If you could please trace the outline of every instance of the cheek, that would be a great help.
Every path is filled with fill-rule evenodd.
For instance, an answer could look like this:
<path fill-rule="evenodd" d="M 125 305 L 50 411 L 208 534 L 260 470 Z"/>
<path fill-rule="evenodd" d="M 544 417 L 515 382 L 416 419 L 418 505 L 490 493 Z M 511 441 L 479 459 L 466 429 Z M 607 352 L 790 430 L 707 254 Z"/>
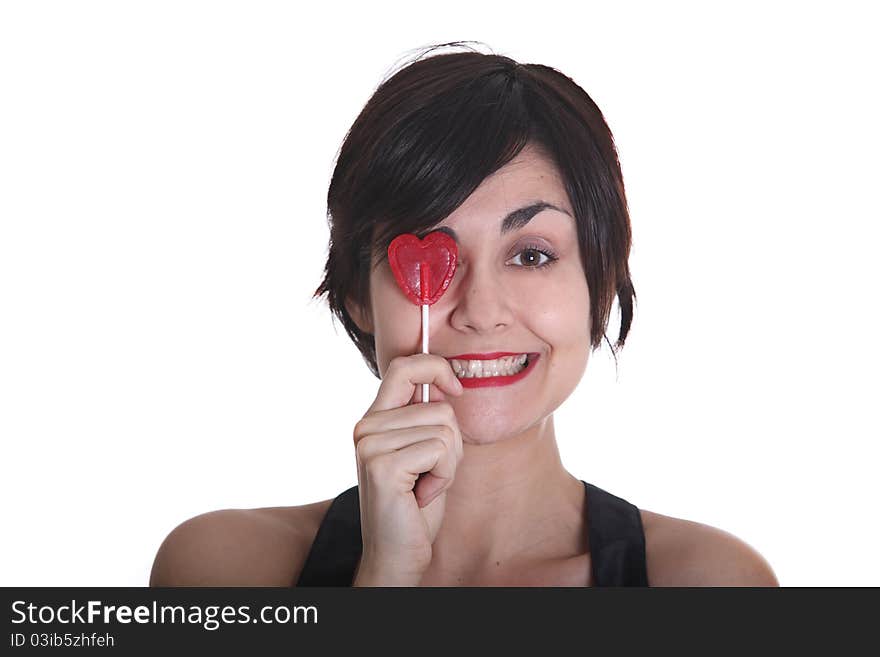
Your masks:
<path fill-rule="evenodd" d="M 385 286 L 379 286 L 373 298 L 377 363 L 381 373 L 385 371 L 389 362 L 398 355 L 409 355 L 421 351 L 421 311 L 396 289 L 389 289 Z"/>
<path fill-rule="evenodd" d="M 531 329 L 550 349 L 548 376 L 560 386 L 560 390 L 572 390 L 582 378 L 586 370 L 590 354 L 590 310 L 587 284 L 584 279 L 568 279 L 567 284 L 554 289 L 546 289 L 541 297 L 541 311 L 535 314 Z"/>
<path fill-rule="evenodd" d="M 537 314 L 533 313 L 531 318 L 527 323 L 531 332 L 537 336 L 543 341 L 555 352 L 575 352 L 583 350 L 589 342 L 589 327 L 588 308 L 571 303 L 543 310 Z"/>
<path fill-rule="evenodd" d="M 590 315 L 590 304 L 588 286 L 582 274 L 572 273 L 572 275 L 552 280 L 548 277 L 544 282 L 537 280 L 525 288 L 520 303 L 523 318 L 533 317 L 531 323 L 535 333 L 545 338 L 547 342 L 559 349 L 574 347 L 580 342 L 589 339 Z"/>

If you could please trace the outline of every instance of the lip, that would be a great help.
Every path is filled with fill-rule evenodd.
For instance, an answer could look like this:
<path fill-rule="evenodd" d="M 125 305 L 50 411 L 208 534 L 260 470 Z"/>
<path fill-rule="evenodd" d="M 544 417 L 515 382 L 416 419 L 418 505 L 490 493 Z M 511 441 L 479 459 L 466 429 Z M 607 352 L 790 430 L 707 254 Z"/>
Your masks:
<path fill-rule="evenodd" d="M 504 357 L 519 355 L 523 353 L 530 353 L 528 352 L 490 352 L 492 353 L 474 354 L 464 354 L 446 357 L 447 359 L 470 360 L 492 360 Z"/>
<path fill-rule="evenodd" d="M 528 354 L 528 364 L 524 370 L 512 375 L 486 377 L 474 378 L 476 377 L 458 379 L 464 388 L 472 388 L 502 386 L 509 385 L 517 382 L 526 377 L 535 367 L 540 358 L 540 354 L 529 352 L 519 352 Z M 490 360 L 506 356 L 519 354 L 506 352 L 496 352 L 492 354 L 472 354 L 449 357 L 450 359 L 475 360 Z"/>

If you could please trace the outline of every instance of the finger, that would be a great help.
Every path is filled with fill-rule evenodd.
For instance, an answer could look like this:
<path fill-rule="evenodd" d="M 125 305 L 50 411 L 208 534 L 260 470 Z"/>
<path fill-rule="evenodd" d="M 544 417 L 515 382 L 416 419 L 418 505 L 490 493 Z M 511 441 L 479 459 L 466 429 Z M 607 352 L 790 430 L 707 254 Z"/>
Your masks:
<path fill-rule="evenodd" d="M 376 411 L 365 416 L 357 423 L 354 429 L 355 444 L 364 436 L 402 428 L 446 424 L 457 432 L 458 425 L 454 410 L 448 402 L 442 401 L 432 401 L 425 404 L 416 404 L 380 411 Z"/>
<path fill-rule="evenodd" d="M 445 440 L 438 438 L 432 438 L 406 447 L 391 453 L 396 457 L 406 470 L 407 474 L 412 475 L 414 483 L 419 474 L 428 473 L 445 482 L 451 481 L 454 477 L 456 461 Z"/>
<path fill-rule="evenodd" d="M 439 437 L 421 441 L 398 450 L 376 456 L 365 464 L 365 470 L 373 477 L 381 478 L 384 482 L 384 487 L 387 491 L 390 484 L 406 492 L 412 491 L 419 475 L 428 471 L 439 479 L 450 480 L 454 473 L 450 458 L 443 458 L 449 453 L 445 443 Z"/>
<path fill-rule="evenodd" d="M 428 403 L 445 400 L 446 396 L 434 384 L 429 384 Z M 423 402 L 423 394 L 424 390 L 422 385 L 416 386 L 413 394 L 408 403 L 408 405 L 415 405 Z"/>
<path fill-rule="evenodd" d="M 430 426 L 410 427 L 370 435 L 360 440 L 356 448 L 358 456 L 361 462 L 366 462 L 377 456 L 403 449 L 417 443 L 433 439 L 441 439 L 451 455 L 457 456 L 457 437 L 452 429 L 446 425 L 428 425 Z M 451 466 L 454 473 L 455 461 Z"/>
<path fill-rule="evenodd" d="M 415 355 L 394 358 L 387 368 L 375 400 L 367 413 L 401 407 L 407 405 L 413 397 L 416 387 L 425 383 L 433 384 L 446 394 L 457 396 L 463 393 L 463 388 L 448 361 L 440 356 L 432 354 L 413 354 Z"/>

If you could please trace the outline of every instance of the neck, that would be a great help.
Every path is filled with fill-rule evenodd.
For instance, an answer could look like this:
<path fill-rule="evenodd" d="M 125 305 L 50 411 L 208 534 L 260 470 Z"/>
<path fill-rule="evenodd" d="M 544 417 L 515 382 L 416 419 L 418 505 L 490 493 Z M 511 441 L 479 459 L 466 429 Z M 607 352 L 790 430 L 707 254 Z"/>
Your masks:
<path fill-rule="evenodd" d="M 552 558 L 552 553 L 577 548 L 571 544 L 582 534 L 585 495 L 582 483 L 566 471 L 562 465 L 554 432 L 553 419 L 552 415 L 519 436 L 488 444 L 464 443 L 463 457 L 458 465 L 454 482 L 447 492 L 443 522 L 434 543 L 432 561 L 449 568 L 473 570 L 501 562 L 508 563 L 512 560 Z"/>

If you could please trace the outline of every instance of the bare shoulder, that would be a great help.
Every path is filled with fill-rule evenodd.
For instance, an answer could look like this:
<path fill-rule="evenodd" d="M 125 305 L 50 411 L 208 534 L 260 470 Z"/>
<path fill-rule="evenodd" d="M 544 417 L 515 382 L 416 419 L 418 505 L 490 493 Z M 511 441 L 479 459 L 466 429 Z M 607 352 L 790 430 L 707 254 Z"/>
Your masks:
<path fill-rule="evenodd" d="M 645 534 L 648 581 L 651 586 L 684 587 L 779 587 L 779 582 L 769 563 L 757 550 L 741 539 L 723 530 L 704 524 L 640 509 Z"/>
<path fill-rule="evenodd" d="M 322 519 L 333 499 L 300 506 L 217 510 L 193 517 L 174 528 L 161 544 L 154 561 L 150 578 L 150 586 L 292 586 L 298 577 Z"/>

